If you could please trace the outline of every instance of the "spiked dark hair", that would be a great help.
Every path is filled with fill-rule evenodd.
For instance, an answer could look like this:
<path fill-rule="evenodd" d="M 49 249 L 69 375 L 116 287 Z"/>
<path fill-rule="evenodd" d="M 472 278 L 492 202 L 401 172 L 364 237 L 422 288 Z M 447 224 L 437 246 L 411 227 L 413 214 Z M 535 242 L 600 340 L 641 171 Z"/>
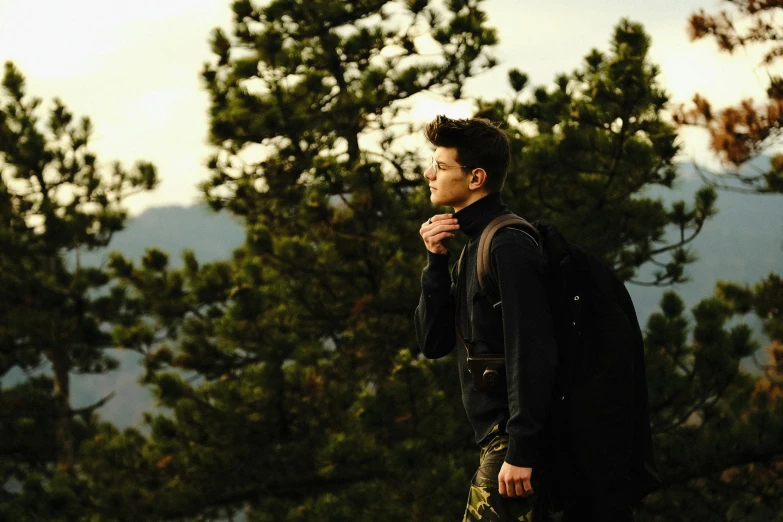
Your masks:
<path fill-rule="evenodd" d="M 451 119 L 443 115 L 439 115 L 425 126 L 425 133 L 428 141 L 437 147 L 455 148 L 457 152 L 457 159 L 461 165 L 471 168 L 483 168 L 487 174 L 485 186 L 489 193 L 500 191 L 504 183 L 510 160 L 510 150 L 508 138 L 504 132 L 488 120 L 481 118 L 459 119 Z"/>

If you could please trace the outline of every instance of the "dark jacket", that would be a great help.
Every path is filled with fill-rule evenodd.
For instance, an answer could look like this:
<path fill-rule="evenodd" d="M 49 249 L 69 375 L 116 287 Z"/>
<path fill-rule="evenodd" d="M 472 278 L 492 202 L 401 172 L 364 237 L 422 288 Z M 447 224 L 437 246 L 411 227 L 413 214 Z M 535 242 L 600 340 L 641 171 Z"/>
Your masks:
<path fill-rule="evenodd" d="M 550 279 L 551 302 L 560 352 L 557 393 L 553 414 L 556 425 L 554 433 L 559 440 L 557 473 L 564 494 L 570 496 L 586 496 L 607 495 L 636 502 L 661 485 L 654 462 L 649 415 L 643 340 L 634 307 L 628 291 L 606 263 L 578 246 L 571 244 L 548 222 L 535 222 L 546 249 L 549 266 L 559 268 L 553 272 L 558 280 Z"/>
<path fill-rule="evenodd" d="M 510 436 L 505 461 L 516 466 L 533 467 L 539 457 L 542 432 L 548 421 L 557 363 L 557 349 L 544 279 L 546 275 L 546 260 L 530 237 L 520 231 L 505 229 L 499 231 L 492 242 L 490 254 L 491 272 L 496 281 L 501 300 L 499 314 L 489 296 L 480 294 L 476 274 L 476 253 L 481 232 L 493 218 L 509 212 L 498 193 L 485 197 L 455 214 L 462 232 L 468 235 L 467 247 L 459 278 L 455 280 L 456 270 L 449 271 L 449 256 L 428 253 L 428 263 L 422 274 L 422 292 L 415 316 L 417 337 L 423 354 L 429 358 L 441 358 L 456 348 L 463 403 L 478 443 L 484 440 L 496 426 Z M 455 311 L 457 298 L 460 302 L 460 327 L 474 355 L 497 353 L 505 355 L 506 389 L 495 393 L 477 392 L 467 367 L 467 352 L 456 334 Z M 473 309 L 472 329 L 468 318 L 468 303 Z"/>

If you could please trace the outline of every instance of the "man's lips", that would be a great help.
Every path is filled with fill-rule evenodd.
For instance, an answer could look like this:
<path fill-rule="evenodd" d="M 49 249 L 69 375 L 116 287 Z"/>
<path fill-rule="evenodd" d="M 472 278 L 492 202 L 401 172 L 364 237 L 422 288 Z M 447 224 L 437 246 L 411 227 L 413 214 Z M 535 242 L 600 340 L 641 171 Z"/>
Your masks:
<path fill-rule="evenodd" d="M 435 187 L 431 186 L 429 186 L 430 190 L 436 190 Z"/>

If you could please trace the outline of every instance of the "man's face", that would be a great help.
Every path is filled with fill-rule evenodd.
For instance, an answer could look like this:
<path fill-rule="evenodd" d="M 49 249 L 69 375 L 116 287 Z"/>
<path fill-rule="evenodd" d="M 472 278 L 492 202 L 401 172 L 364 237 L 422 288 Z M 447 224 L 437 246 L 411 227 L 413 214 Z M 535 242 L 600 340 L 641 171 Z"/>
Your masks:
<path fill-rule="evenodd" d="M 428 181 L 431 194 L 431 201 L 434 205 L 454 207 L 455 212 L 468 205 L 473 193 L 469 188 L 471 176 L 468 169 L 463 169 L 457 160 L 457 148 L 437 147 L 434 154 L 434 163 L 438 166 L 430 165 L 424 173 L 424 178 Z"/>

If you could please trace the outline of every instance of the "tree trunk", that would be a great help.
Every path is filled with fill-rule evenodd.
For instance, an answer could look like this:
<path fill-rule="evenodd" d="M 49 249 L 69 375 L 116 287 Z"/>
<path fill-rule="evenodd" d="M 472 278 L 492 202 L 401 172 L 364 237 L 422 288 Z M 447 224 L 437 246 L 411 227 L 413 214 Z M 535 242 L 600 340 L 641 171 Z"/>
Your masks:
<path fill-rule="evenodd" d="M 53 397 L 55 417 L 55 430 L 57 454 L 57 470 L 66 471 L 72 468 L 74 459 L 73 436 L 71 420 L 69 369 L 68 359 L 62 346 L 54 346 L 50 352 L 49 359 L 53 367 Z"/>

